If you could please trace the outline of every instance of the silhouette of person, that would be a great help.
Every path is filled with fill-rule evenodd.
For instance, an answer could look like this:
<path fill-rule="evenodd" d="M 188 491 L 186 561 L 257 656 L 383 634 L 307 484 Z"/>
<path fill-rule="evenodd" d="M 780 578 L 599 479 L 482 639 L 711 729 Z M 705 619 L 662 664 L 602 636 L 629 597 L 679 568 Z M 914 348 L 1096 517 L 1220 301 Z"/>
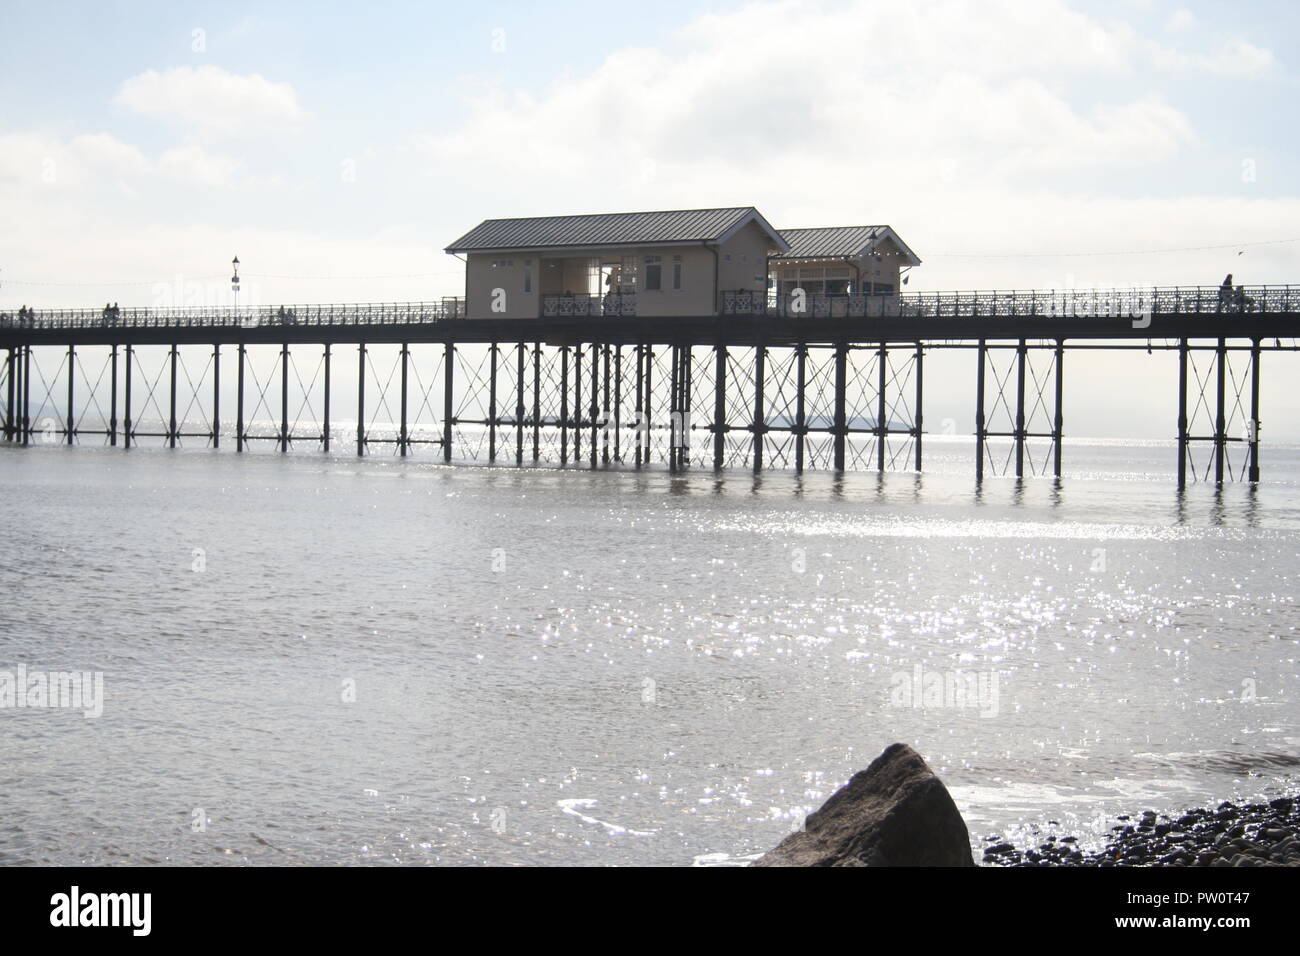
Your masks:
<path fill-rule="evenodd" d="M 1219 290 L 1218 303 L 1218 310 L 1222 311 L 1224 307 L 1232 302 L 1233 296 L 1233 275 L 1230 273 L 1225 276 Z"/>

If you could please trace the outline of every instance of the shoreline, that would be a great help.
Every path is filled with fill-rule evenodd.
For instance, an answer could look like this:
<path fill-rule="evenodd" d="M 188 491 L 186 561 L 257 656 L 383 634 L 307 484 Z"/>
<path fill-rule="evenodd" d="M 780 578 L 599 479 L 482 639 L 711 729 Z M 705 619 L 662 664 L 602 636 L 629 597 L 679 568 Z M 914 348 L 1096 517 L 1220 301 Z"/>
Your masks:
<path fill-rule="evenodd" d="M 1106 845 L 1101 850 L 1085 851 L 1078 848 L 1078 836 L 1050 832 L 1038 846 L 1019 847 L 995 834 L 983 838 L 982 865 L 999 867 L 1034 866 L 1085 867 L 1139 866 L 1144 867 L 1300 866 L 1300 793 L 1262 803 L 1236 804 L 1224 801 L 1215 808 L 1193 808 L 1174 815 L 1145 810 L 1135 814 L 1119 816 Z"/>

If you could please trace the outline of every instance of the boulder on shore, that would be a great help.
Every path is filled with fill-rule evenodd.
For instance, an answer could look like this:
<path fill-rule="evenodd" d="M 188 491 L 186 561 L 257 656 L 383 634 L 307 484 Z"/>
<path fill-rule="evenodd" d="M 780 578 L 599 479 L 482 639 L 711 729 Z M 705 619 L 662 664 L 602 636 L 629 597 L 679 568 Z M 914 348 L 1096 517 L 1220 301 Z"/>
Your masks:
<path fill-rule="evenodd" d="M 802 830 L 795 832 L 751 865 L 760 866 L 974 866 L 967 828 L 948 791 L 918 753 L 904 743 L 895 743 L 830 797 L 818 810 L 808 816 Z"/>

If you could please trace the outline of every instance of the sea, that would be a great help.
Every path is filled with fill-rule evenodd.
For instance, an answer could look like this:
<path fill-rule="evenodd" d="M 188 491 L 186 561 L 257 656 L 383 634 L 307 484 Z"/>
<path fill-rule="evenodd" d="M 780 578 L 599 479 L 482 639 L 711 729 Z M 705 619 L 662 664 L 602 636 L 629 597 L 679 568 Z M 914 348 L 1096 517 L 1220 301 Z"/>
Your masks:
<path fill-rule="evenodd" d="M 892 742 L 912 745 L 948 786 L 978 850 L 990 836 L 1017 841 L 1066 831 L 1100 847 L 1118 817 L 1296 793 L 1300 769 L 1300 446 L 1265 445 L 1261 483 L 1194 481 L 1178 492 L 1172 442 L 1066 440 L 1063 477 L 974 476 L 971 440 L 940 435 L 926 444 L 925 470 L 849 473 L 611 467 L 443 464 L 429 451 L 402 459 L 386 448 L 360 459 L 348 448 L 220 448 L 105 447 L 96 439 L 0 449 L 0 864 L 117 865 L 742 865 L 772 847 Z"/>

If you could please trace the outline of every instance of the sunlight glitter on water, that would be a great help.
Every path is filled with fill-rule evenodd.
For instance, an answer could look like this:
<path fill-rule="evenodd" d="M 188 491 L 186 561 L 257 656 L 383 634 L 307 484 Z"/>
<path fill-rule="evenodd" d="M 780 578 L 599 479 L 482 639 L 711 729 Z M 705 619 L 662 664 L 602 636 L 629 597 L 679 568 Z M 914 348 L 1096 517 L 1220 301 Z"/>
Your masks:
<path fill-rule="evenodd" d="M 963 476 L 613 473 L 444 467 L 384 460 L 38 449 L 5 457 L 0 585 L 16 598 L 0 611 L 0 665 L 91 666 L 106 672 L 106 716 L 95 722 L 53 713 L 0 714 L 0 747 L 24 755 L 24 773 L 0 769 L 12 809 L 3 861 L 739 863 L 768 848 L 895 739 L 913 744 L 946 779 L 974 837 L 1076 821 L 1080 835 L 1104 836 L 1107 814 L 1184 808 L 1295 784 L 1300 525 L 1284 461 L 1274 461 L 1278 485 L 1175 493 L 1169 481 L 988 482 L 978 493 Z M 931 674 L 980 676 L 996 695 L 967 707 L 898 695 Z M 1120 446 L 1076 462 L 1113 472 Z M 188 827 L 197 806 L 213 821 L 203 834 Z M 195 547 L 207 556 L 202 574 L 190 570 Z"/>

